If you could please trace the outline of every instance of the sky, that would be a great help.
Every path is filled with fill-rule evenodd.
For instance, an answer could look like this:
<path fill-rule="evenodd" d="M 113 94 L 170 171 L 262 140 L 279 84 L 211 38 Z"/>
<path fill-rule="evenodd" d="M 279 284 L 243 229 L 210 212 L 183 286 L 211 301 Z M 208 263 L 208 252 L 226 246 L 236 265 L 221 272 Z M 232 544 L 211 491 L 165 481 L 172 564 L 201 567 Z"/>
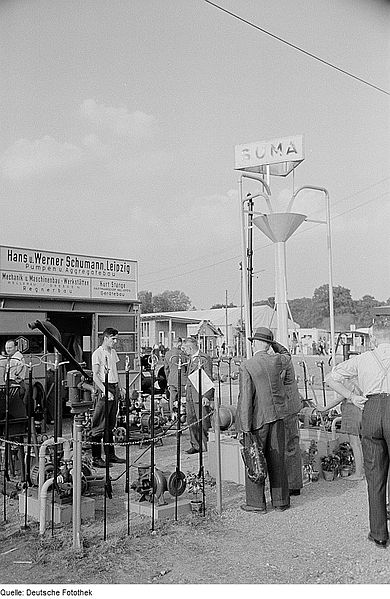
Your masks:
<path fill-rule="evenodd" d="M 294 189 L 308 184 L 326 188 L 330 195 L 334 284 L 348 287 L 355 300 L 368 293 L 383 301 L 390 297 L 390 130 L 389 95 L 334 69 L 215 8 L 203 0 L 4 0 L 0 3 L 1 81 L 0 187 L 1 191 L 0 245 L 137 260 L 139 264 L 139 289 L 155 293 L 177 288 L 188 295 L 198 310 L 226 300 L 239 304 L 241 247 L 238 187 L 239 172 L 234 170 L 234 145 L 302 134 L 305 141 L 305 160 L 287 178 L 271 177 L 272 203 L 275 211 L 284 211 Z M 217 4 L 277 36 L 383 90 L 390 92 L 390 3 L 378 0 L 217 0 Z M 326 226 L 305 222 L 287 243 L 288 298 L 311 297 L 315 288 L 328 282 Z M 275 295 L 274 246 L 259 230 L 254 231 L 254 300 Z M 325 219 L 325 199 L 322 193 L 306 192 L 297 198 L 293 209 L 317 220 Z M 257 183 L 245 181 L 245 194 L 261 191 Z M 266 211 L 265 201 L 256 199 L 256 210 Z"/>

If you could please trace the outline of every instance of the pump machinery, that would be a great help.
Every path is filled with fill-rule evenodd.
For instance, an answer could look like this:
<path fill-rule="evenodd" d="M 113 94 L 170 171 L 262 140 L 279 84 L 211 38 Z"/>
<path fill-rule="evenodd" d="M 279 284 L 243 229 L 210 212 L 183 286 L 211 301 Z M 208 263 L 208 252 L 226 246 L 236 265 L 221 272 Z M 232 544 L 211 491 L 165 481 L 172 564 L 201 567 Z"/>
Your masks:
<path fill-rule="evenodd" d="M 49 439 L 44 418 L 46 397 L 44 388 L 39 389 L 33 381 L 31 371 L 26 393 L 28 397 L 28 410 L 23 406 L 23 421 L 15 432 L 19 441 L 26 436 L 27 428 L 31 428 L 27 441 L 31 441 L 32 448 L 28 456 L 29 466 L 26 474 L 26 456 L 17 448 L 11 446 L 7 456 L 12 479 L 19 476 L 20 480 L 12 480 L 8 478 L 8 494 L 12 494 L 26 487 L 29 496 L 38 496 L 42 485 L 55 476 L 54 498 L 56 503 L 70 503 L 72 499 L 73 475 L 73 458 L 75 443 L 68 441 L 68 447 Z M 114 438 L 115 443 L 126 443 L 128 433 L 130 443 L 149 443 L 153 434 L 155 439 L 162 444 L 163 434 L 174 426 L 179 418 L 177 401 L 171 413 L 169 406 L 168 391 L 164 372 L 161 362 L 155 369 L 156 375 L 154 389 L 150 389 L 152 378 L 150 365 L 141 358 L 143 384 L 140 391 L 134 389 L 129 392 L 129 402 L 128 407 L 124 397 L 120 399 Z M 36 321 L 28 325 L 32 329 L 40 330 L 57 350 L 58 354 L 72 369 L 67 371 L 66 380 L 62 382 L 62 389 L 66 389 L 67 395 L 66 405 L 79 425 L 83 449 L 81 459 L 81 491 L 83 495 L 105 491 L 105 476 L 98 473 L 92 465 L 92 458 L 84 451 L 90 448 L 89 443 L 94 403 L 93 373 L 80 365 L 60 341 L 60 333 L 49 321 Z M 167 490 L 172 496 L 177 497 L 183 493 L 185 488 L 185 477 L 182 472 L 167 473 L 155 468 L 154 476 L 151 478 L 151 466 L 139 468 L 137 480 L 131 485 L 132 489 L 141 494 L 141 500 L 151 499 L 154 494 L 159 504 L 164 503 L 164 494 Z M 180 403 L 180 422 L 184 423 L 186 419 L 185 401 L 183 397 Z M 10 404 L 18 390 L 13 388 L 8 391 Z M 61 422 L 60 433 L 62 433 L 62 411 L 55 417 Z M 15 424 L 8 427 L 11 432 L 10 438 L 15 438 L 12 434 Z M 152 396 L 154 401 L 153 420 L 152 424 Z M 5 398 L 6 390 L 5 385 L 1 392 Z M 15 421 L 12 413 L 10 423 Z M 30 420 L 26 412 L 30 411 Z M 56 397 L 57 402 L 62 398 Z"/>

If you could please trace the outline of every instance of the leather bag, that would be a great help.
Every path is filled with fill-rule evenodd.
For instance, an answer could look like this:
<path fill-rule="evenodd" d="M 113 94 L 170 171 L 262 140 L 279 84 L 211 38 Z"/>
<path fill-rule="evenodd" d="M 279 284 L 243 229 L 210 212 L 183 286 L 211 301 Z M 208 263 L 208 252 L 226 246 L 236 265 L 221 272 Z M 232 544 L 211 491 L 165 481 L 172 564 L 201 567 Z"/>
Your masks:
<path fill-rule="evenodd" d="M 244 433 L 243 442 L 243 446 L 241 449 L 241 453 L 247 473 L 249 479 L 255 483 L 263 483 L 267 476 L 267 465 L 261 444 L 255 435 L 251 433 Z"/>

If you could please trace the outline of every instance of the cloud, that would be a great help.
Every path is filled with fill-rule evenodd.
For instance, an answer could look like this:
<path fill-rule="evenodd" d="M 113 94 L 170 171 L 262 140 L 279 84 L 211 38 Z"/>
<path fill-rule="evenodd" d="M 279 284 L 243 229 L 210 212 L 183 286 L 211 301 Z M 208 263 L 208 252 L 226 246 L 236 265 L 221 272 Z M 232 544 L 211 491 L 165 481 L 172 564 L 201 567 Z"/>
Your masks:
<path fill-rule="evenodd" d="M 88 129 L 75 144 L 67 142 L 61 143 L 49 135 L 37 140 L 19 139 L 0 156 L 0 174 L 11 180 L 18 180 L 51 176 L 65 172 L 79 165 L 104 165 L 108 173 L 129 177 L 146 170 L 166 166 L 167 154 L 155 147 L 151 150 L 141 142 L 149 140 L 154 133 L 155 118 L 140 111 L 130 113 L 125 106 L 113 107 L 98 104 L 94 99 L 86 99 L 79 108 L 88 125 Z M 148 160 L 143 156 L 148 149 Z"/>
<path fill-rule="evenodd" d="M 69 143 L 60 143 L 50 136 L 46 136 L 41 139 L 31 141 L 27 139 L 21 139 L 17 141 L 5 151 L 0 160 L 0 168 L 4 176 L 12 180 L 17 180 L 36 176 L 39 177 L 48 174 L 60 172 L 72 168 L 81 162 L 84 157 L 84 150 L 77 146 Z"/>
<path fill-rule="evenodd" d="M 147 220 L 151 239 L 158 239 L 162 231 L 171 231 L 173 235 L 167 235 L 164 242 L 167 249 L 175 256 L 178 247 L 184 247 L 188 253 L 192 253 L 193 257 L 212 251 L 230 252 L 234 246 L 233 255 L 240 243 L 240 223 L 237 199 L 233 199 L 233 190 L 229 190 L 225 195 L 220 194 L 198 197 L 189 204 L 177 206 L 177 200 L 168 201 L 163 210 L 156 210 L 151 207 L 142 206 L 132 213 L 142 230 L 142 224 Z M 172 208 L 176 206 L 176 211 Z"/>
<path fill-rule="evenodd" d="M 124 105 L 117 107 L 106 106 L 103 104 L 99 104 L 93 99 L 86 99 L 80 107 L 80 112 L 85 119 L 99 129 L 110 132 L 121 138 L 127 138 L 135 140 L 139 140 L 148 139 L 152 136 L 156 118 L 141 111 L 135 111 L 130 113 Z"/>
<path fill-rule="evenodd" d="M 102 142 L 100 138 L 95 134 L 89 134 L 84 137 L 82 141 L 83 145 L 89 152 L 91 156 L 95 157 L 99 159 L 106 159 L 110 157 L 112 152 L 111 148 Z"/>

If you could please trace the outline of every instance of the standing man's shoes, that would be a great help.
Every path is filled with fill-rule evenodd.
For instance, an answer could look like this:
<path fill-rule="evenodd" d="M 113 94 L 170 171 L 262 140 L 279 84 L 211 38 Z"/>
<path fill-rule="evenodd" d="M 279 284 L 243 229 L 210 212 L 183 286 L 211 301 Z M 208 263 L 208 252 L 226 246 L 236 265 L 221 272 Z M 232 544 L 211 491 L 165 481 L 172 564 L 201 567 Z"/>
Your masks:
<path fill-rule="evenodd" d="M 105 468 L 106 466 L 106 462 L 101 458 L 94 458 L 92 462 L 92 466 L 96 468 Z"/>
<path fill-rule="evenodd" d="M 287 505 L 283 506 L 277 506 L 273 508 L 277 511 L 284 511 L 290 508 L 290 505 Z"/>
<path fill-rule="evenodd" d="M 243 511 L 250 512 L 255 512 L 266 513 L 266 507 L 262 508 L 258 507 L 249 506 L 245 504 L 243 504 L 240 506 Z"/>
<path fill-rule="evenodd" d="M 380 548 L 381 548 L 385 549 L 387 545 L 387 540 L 381 540 L 375 539 L 369 532 L 368 539 L 369 541 L 373 542 Z"/>
<path fill-rule="evenodd" d="M 115 455 L 110 457 L 109 458 L 109 462 L 112 463 L 125 463 L 126 461 L 126 459 L 125 458 L 121 458 Z"/>
<path fill-rule="evenodd" d="M 197 450 L 193 447 L 192 447 L 185 452 L 185 453 L 190 455 L 199 453 L 199 450 Z"/>

